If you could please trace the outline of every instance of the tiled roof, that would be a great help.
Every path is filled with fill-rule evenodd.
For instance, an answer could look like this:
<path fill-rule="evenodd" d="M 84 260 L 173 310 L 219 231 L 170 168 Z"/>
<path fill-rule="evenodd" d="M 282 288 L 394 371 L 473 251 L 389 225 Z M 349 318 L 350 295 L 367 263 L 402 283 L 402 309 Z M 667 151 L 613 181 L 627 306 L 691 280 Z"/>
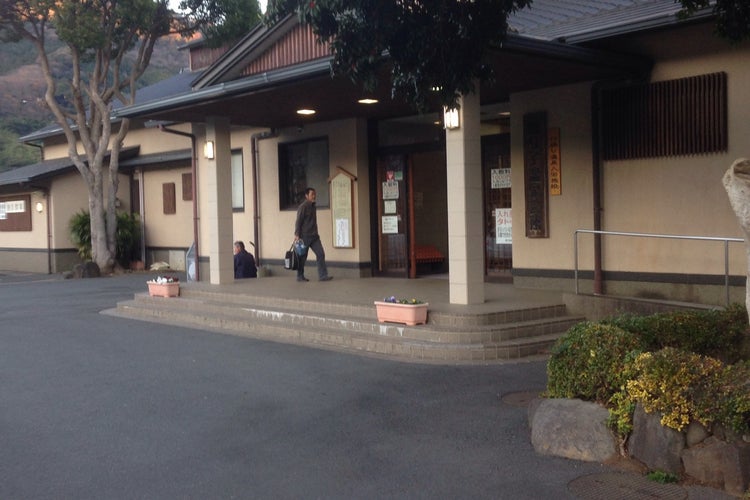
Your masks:
<path fill-rule="evenodd" d="M 513 14 L 508 20 L 511 31 L 523 36 L 545 40 L 566 39 L 580 41 L 606 35 L 615 29 L 628 31 L 643 26 L 672 23 L 676 20 L 676 14 L 681 8 L 680 4 L 674 0 L 534 0 L 531 5 Z"/>
<path fill-rule="evenodd" d="M 47 160 L 37 163 L 17 168 L 4 172 L 0 173 L 0 186 L 7 186 L 24 184 L 51 176 L 58 175 L 63 172 L 76 168 L 69 157 L 64 157 L 55 159 Z M 134 146 L 121 149 L 120 155 L 120 161 L 132 158 L 138 155 L 140 146 Z"/>

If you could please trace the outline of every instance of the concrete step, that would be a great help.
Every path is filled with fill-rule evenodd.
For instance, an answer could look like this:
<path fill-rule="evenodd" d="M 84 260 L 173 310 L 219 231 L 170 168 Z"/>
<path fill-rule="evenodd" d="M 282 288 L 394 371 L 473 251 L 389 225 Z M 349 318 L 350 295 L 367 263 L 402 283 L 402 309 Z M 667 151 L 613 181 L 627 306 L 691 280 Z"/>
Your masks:
<path fill-rule="evenodd" d="M 132 300 L 121 302 L 109 313 L 119 316 L 270 340 L 363 352 L 413 360 L 461 362 L 507 360 L 547 353 L 550 347 L 561 334 L 583 318 L 564 315 L 564 309 L 556 306 L 482 315 L 454 315 L 443 313 L 428 316 L 428 325 L 410 326 L 377 322 L 373 306 L 313 302 L 300 307 L 300 301 L 264 297 L 254 302 L 253 297 L 200 292 L 183 294 L 178 298 L 151 297 L 145 293 L 136 294 Z M 495 317 L 497 324 L 488 323 L 489 317 Z M 519 318 L 534 318 L 518 321 L 507 321 Z"/>

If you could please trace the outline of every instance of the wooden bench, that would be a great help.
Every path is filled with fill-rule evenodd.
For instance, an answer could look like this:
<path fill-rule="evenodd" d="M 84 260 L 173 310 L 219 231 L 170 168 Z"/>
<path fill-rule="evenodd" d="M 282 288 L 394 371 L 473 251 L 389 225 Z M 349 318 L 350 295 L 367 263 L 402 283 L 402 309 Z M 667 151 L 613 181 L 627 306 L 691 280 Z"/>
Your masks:
<path fill-rule="evenodd" d="M 445 256 L 433 245 L 415 245 L 416 264 L 428 264 L 443 263 Z"/>

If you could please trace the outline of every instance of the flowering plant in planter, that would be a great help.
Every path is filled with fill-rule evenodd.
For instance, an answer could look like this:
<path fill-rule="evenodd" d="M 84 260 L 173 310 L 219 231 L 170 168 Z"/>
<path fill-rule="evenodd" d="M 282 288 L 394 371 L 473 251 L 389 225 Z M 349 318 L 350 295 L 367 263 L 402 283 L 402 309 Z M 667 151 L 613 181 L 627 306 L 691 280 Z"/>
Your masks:
<path fill-rule="evenodd" d="M 158 276 L 152 280 L 147 281 L 147 284 L 150 296 L 173 297 L 179 296 L 179 278 L 172 276 Z"/>
<path fill-rule="evenodd" d="M 158 276 L 152 280 L 147 281 L 147 283 L 163 284 L 170 283 L 177 283 L 179 282 L 179 278 L 174 276 Z"/>
<path fill-rule="evenodd" d="M 424 304 L 424 302 L 420 300 L 415 298 L 407 299 L 399 299 L 394 296 L 383 298 L 383 302 L 389 303 L 400 304 L 411 304 L 415 305 L 420 304 Z"/>
<path fill-rule="evenodd" d="M 379 322 L 390 322 L 403 323 L 410 325 L 425 324 L 427 319 L 427 310 L 428 304 L 417 299 L 398 299 L 394 296 L 384 298 L 382 301 L 375 301 L 377 317 Z"/>

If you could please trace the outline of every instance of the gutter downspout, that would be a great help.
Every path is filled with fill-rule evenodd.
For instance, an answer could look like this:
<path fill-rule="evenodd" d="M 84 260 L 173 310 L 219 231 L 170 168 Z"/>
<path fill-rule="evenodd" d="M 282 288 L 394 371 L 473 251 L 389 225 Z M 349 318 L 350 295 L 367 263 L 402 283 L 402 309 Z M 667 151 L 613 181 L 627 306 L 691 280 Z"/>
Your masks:
<path fill-rule="evenodd" d="M 261 247 L 259 239 L 260 210 L 259 189 L 259 141 L 262 140 L 278 137 L 278 131 L 272 130 L 254 134 L 251 137 L 251 173 L 253 180 L 253 200 L 254 205 L 253 232 L 256 265 L 260 268 L 261 262 L 260 254 L 261 252 Z"/>
<path fill-rule="evenodd" d="M 191 138 L 191 165 L 192 187 L 192 201 L 193 223 L 193 234 L 195 249 L 195 277 L 196 281 L 200 281 L 199 248 L 198 210 L 197 189 L 197 164 L 196 141 L 196 135 L 168 128 L 163 125 L 159 125 L 159 129 L 164 132 Z M 143 191 L 143 184 L 140 189 Z"/>
<path fill-rule="evenodd" d="M 602 134 L 602 91 L 603 85 L 600 81 L 592 85 L 592 102 L 591 106 L 592 128 L 592 158 L 593 210 L 593 231 L 600 231 L 603 207 L 601 194 L 602 166 L 601 154 Z M 598 295 L 603 294 L 602 281 L 602 267 L 601 234 L 594 233 L 594 269 L 593 294 Z"/>

